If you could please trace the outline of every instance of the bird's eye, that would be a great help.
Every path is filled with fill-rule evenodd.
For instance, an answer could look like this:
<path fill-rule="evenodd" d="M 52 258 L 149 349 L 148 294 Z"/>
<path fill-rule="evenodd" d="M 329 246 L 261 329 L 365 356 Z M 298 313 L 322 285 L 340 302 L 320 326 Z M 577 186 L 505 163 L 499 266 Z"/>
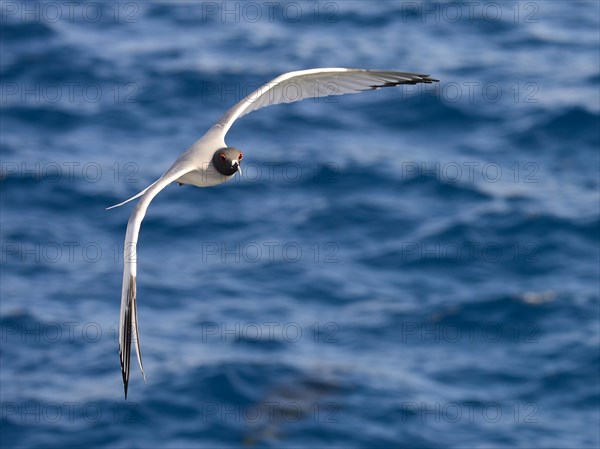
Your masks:
<path fill-rule="evenodd" d="M 219 157 L 221 161 L 222 162 L 226 162 L 227 159 L 224 153 L 221 153 L 219 156 Z"/>
<path fill-rule="evenodd" d="M 243 155 L 241 152 L 238 157 L 238 160 L 241 161 L 243 157 Z"/>

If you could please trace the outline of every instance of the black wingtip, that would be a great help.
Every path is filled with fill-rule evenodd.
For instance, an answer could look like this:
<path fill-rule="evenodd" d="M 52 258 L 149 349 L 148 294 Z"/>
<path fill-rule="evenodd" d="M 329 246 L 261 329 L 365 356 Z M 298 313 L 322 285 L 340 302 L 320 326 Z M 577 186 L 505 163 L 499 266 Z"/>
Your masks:
<path fill-rule="evenodd" d="M 124 340 L 122 343 L 123 346 L 120 351 L 120 356 L 121 368 L 124 390 L 125 399 L 127 399 L 128 384 L 129 378 L 131 353 L 132 333 L 132 298 L 135 293 L 134 287 L 132 290 L 132 282 L 135 283 L 135 280 L 132 275 L 130 280 L 129 289 L 127 295 L 127 302 L 124 315 Z"/>
<path fill-rule="evenodd" d="M 385 81 L 380 84 L 370 85 L 371 90 L 375 90 L 379 89 L 383 87 L 391 87 L 403 85 L 414 85 L 422 83 L 426 84 L 430 84 L 436 82 L 440 80 L 432 78 L 428 75 L 424 74 L 418 74 L 397 72 L 402 74 L 403 78 L 396 81 Z M 410 77 L 410 79 L 406 79 L 403 77 Z"/>
<path fill-rule="evenodd" d="M 126 369 L 124 364 L 123 353 L 120 352 L 121 370 L 124 389 L 124 395 L 125 399 L 127 399 L 128 387 L 128 370 Z"/>

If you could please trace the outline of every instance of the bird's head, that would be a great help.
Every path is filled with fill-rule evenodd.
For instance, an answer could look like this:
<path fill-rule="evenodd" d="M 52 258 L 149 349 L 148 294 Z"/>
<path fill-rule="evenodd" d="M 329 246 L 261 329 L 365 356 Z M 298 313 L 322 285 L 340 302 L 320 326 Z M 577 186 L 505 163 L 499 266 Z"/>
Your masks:
<path fill-rule="evenodd" d="M 240 166 L 243 156 L 241 151 L 233 147 L 227 147 L 218 150 L 214 153 L 212 161 L 218 172 L 226 176 L 233 176 L 238 170 L 241 174 L 241 166 Z"/>

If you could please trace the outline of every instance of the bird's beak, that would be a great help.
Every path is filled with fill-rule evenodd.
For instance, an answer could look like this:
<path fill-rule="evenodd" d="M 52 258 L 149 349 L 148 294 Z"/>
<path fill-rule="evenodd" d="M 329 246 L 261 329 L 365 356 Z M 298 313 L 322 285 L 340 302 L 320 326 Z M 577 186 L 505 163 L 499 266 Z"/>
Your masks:
<path fill-rule="evenodd" d="M 238 161 L 234 161 L 232 165 L 234 166 L 237 165 L 237 171 L 239 172 L 240 176 L 244 176 L 243 175 L 240 163 Z"/>

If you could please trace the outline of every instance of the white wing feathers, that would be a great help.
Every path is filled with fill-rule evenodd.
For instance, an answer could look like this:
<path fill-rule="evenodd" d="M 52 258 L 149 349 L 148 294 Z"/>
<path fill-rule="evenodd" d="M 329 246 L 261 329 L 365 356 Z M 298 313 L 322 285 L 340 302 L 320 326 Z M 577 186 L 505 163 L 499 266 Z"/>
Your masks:
<path fill-rule="evenodd" d="M 119 343 L 121 366 L 124 388 L 126 399 L 130 368 L 131 345 L 133 339 L 135 342 L 137 357 L 142 374 L 145 380 L 139 343 L 139 334 L 137 316 L 136 293 L 137 251 L 137 244 L 140 226 L 150 203 L 157 194 L 169 184 L 195 168 L 191 163 L 180 162 L 176 164 L 154 183 L 141 193 L 142 197 L 136 205 L 128 221 L 124 246 L 124 266 L 119 329 Z"/>
<path fill-rule="evenodd" d="M 223 137 L 237 119 L 251 112 L 270 105 L 296 102 L 305 99 L 347 94 L 406 84 L 428 83 L 437 82 L 427 75 L 403 72 L 339 68 L 321 68 L 286 73 L 265 84 L 242 100 L 226 112 L 224 116 L 217 122 L 217 126 L 222 127 Z"/>

